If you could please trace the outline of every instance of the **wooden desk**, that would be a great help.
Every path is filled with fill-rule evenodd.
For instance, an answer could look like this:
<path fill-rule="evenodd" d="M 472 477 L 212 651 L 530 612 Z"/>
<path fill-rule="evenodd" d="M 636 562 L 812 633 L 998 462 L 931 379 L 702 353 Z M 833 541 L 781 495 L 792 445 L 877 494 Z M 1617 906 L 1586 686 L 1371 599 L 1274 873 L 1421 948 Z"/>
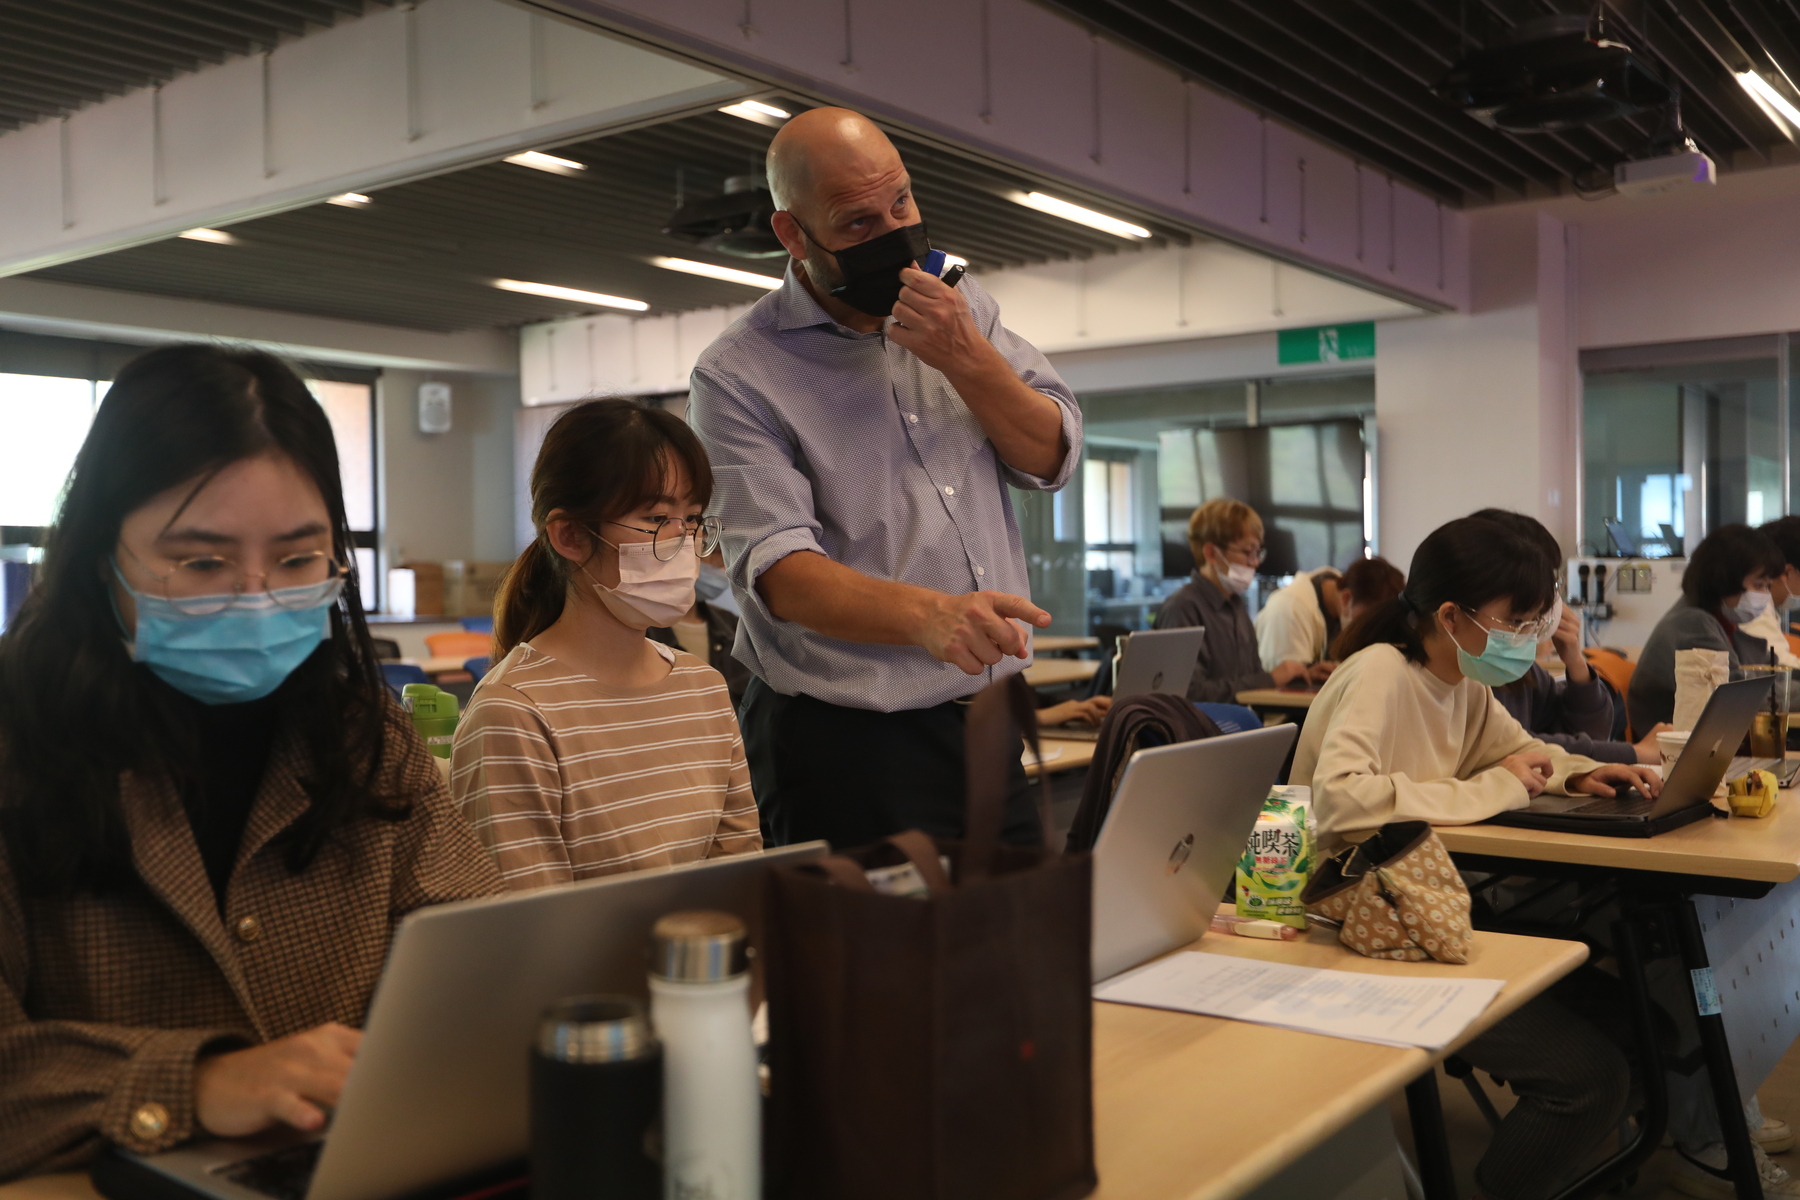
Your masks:
<path fill-rule="evenodd" d="M 1650 871 L 1777 884 L 1800 878 L 1800 791 L 1782 790 L 1774 813 L 1766 818 L 1707 819 L 1651 838 L 1613 838 L 1484 824 L 1439 827 L 1437 832 L 1448 850 L 1457 853 L 1593 866 L 1628 871 Z"/>
<path fill-rule="evenodd" d="M 1114 1004 L 1095 1004 L 1095 1134 L 1100 1185 L 1095 1200 L 1230 1200 L 1245 1193 L 1396 1092 L 1473 1037 L 1492 1026 L 1580 964 L 1587 950 L 1578 943 L 1479 932 L 1467 966 L 1368 960 L 1341 948 L 1330 931 L 1316 929 L 1298 942 L 1269 942 L 1209 933 L 1192 947 L 1222 954 L 1377 974 L 1502 978 L 1507 983 L 1491 1006 L 1452 1047 L 1437 1053 L 1330 1038 L 1241 1022 Z M 0 1200 L 98 1200 L 84 1173 L 65 1173 L 0 1186 Z M 1243 1080 L 1296 1080 L 1278 1121 L 1243 1100 Z"/>
<path fill-rule="evenodd" d="M 1053 686 L 1087 681 L 1093 678 L 1101 664 L 1094 660 L 1044 659 L 1036 659 L 1022 673 L 1027 683 L 1035 687 Z"/>
<path fill-rule="evenodd" d="M 1065 653 L 1098 648 L 1100 643 L 1097 637 L 1090 637 L 1055 635 L 1040 635 L 1033 638 L 1033 653 L 1042 654 Z"/>
<path fill-rule="evenodd" d="M 1480 931 L 1467 966 L 1365 959 L 1339 946 L 1334 932 L 1317 927 L 1297 942 L 1273 942 L 1209 933 L 1191 948 L 1235 956 L 1383 975 L 1501 978 L 1507 982 L 1498 997 L 1456 1043 L 1440 1052 L 1389 1047 L 1182 1013 L 1103 1003 L 1095 1007 L 1095 1118 L 1099 1186 L 1094 1200 L 1230 1200 L 1262 1183 L 1579 966 L 1587 956 L 1585 945 Z M 1305 1081 L 1284 1096 L 1281 1120 L 1245 1101 L 1240 1082 L 1247 1079 Z"/>
<path fill-rule="evenodd" d="M 1043 770 L 1053 774 L 1075 770 L 1085 770 L 1091 763 L 1097 743 L 1089 740 L 1060 740 L 1044 736 L 1039 744 L 1048 757 L 1041 765 L 1031 759 L 1028 746 L 1025 753 L 1027 777 L 1035 779 Z"/>
<path fill-rule="evenodd" d="M 1316 690 L 1297 690 L 1282 688 L 1263 688 L 1237 692 L 1235 698 L 1237 703 L 1254 708 L 1279 708 L 1305 710 L 1309 708 L 1317 694 Z"/>

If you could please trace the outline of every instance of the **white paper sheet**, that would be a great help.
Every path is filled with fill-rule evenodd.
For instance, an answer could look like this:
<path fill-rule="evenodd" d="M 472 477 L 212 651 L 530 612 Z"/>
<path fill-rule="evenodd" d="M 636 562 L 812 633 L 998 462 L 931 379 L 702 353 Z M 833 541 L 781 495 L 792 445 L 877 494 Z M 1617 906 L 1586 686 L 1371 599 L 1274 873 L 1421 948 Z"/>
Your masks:
<path fill-rule="evenodd" d="M 1451 1042 L 1485 1009 L 1503 987 L 1503 980 L 1399 977 L 1305 967 L 1188 950 L 1101 983 L 1093 990 L 1097 1000 L 1202 1014 L 1387 1045 L 1439 1049 Z"/>

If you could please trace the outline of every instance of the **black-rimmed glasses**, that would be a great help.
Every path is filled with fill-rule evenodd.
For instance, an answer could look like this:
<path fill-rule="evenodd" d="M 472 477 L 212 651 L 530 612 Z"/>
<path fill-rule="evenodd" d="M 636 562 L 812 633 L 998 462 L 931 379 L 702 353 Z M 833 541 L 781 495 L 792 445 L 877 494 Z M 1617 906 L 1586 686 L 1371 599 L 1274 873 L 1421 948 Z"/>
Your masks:
<path fill-rule="evenodd" d="M 719 547 L 722 535 L 720 518 L 713 516 L 696 516 L 684 518 L 663 516 L 648 518 L 652 526 L 647 528 L 616 521 L 605 522 L 652 536 L 653 553 L 659 561 L 671 561 L 679 551 L 684 539 L 690 536 L 694 538 L 697 556 L 703 558 L 715 552 Z"/>

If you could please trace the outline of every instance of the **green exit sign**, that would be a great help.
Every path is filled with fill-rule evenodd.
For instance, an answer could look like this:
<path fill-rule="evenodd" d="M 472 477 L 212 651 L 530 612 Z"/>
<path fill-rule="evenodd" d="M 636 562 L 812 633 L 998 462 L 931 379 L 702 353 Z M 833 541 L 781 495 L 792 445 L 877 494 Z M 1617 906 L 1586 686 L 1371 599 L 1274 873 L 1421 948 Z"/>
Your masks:
<path fill-rule="evenodd" d="M 1315 363 L 1372 358 L 1375 354 L 1375 324 L 1371 321 L 1278 331 L 1278 363 L 1282 365 Z"/>

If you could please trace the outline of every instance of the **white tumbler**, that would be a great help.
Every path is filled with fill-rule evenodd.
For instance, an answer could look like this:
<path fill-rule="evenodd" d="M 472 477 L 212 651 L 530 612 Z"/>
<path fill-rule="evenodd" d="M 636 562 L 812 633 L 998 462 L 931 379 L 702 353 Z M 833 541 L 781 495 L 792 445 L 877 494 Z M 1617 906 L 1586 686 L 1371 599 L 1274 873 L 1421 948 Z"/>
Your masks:
<path fill-rule="evenodd" d="M 746 925 L 730 912 L 673 912 L 654 925 L 650 979 L 652 1023 L 663 1044 L 663 1170 L 665 1200 L 759 1200 L 761 1185 L 761 1093 L 748 999 L 748 947 Z"/>

